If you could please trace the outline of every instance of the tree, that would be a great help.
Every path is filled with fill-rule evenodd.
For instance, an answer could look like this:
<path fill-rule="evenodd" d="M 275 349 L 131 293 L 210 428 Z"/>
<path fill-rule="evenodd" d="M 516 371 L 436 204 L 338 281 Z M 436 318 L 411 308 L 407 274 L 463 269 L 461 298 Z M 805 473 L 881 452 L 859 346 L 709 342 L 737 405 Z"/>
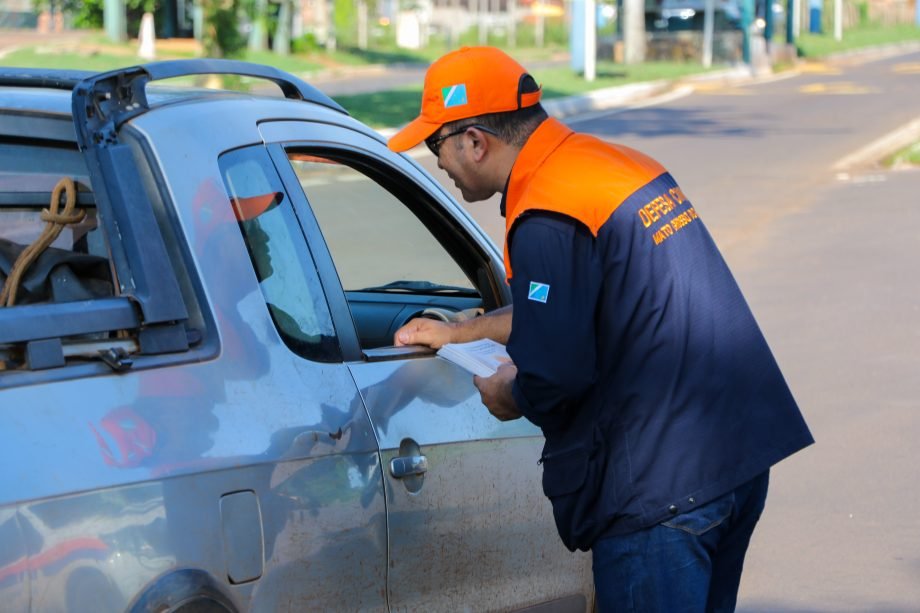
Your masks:
<path fill-rule="evenodd" d="M 239 31 L 237 26 L 239 7 L 239 0 L 199 0 L 203 11 L 204 23 L 202 35 L 202 43 L 206 57 L 225 58 L 231 58 L 238 57 L 246 46 L 246 40 Z"/>
<path fill-rule="evenodd" d="M 645 23 L 644 19 L 645 4 L 644 0 L 624 0 L 623 5 L 624 18 L 623 23 L 624 53 L 624 64 L 635 64 L 643 62 L 645 58 Z"/>

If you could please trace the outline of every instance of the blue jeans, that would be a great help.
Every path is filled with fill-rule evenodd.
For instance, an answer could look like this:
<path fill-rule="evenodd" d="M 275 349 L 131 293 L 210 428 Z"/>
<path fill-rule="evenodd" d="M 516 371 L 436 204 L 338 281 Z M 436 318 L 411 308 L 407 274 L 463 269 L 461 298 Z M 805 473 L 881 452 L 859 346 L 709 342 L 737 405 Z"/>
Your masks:
<path fill-rule="evenodd" d="M 734 611 L 744 558 L 752 533 L 764 507 L 768 486 L 768 471 L 725 495 L 699 507 L 654 526 L 634 533 L 603 538 L 592 546 L 594 577 L 598 611 L 602 613 L 628 611 L 643 613 L 672 612 Z"/>

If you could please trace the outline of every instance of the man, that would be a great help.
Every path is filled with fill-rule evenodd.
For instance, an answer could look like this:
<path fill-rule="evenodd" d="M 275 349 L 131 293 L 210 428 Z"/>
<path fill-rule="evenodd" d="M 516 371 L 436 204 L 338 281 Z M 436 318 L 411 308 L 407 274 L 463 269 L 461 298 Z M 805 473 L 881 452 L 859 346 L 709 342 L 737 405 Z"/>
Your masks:
<path fill-rule="evenodd" d="M 507 344 L 512 361 L 490 378 L 474 378 L 485 405 L 500 420 L 526 417 L 544 430 L 543 489 L 551 501 L 560 536 L 569 549 L 592 550 L 599 610 L 672 611 L 733 610 L 745 552 L 765 502 L 769 467 L 814 441 L 738 287 L 692 204 L 662 165 L 637 151 L 574 132 L 542 111 L 539 87 L 520 65 L 496 48 L 465 48 L 446 55 L 431 66 L 425 78 L 421 115 L 390 140 L 390 149 L 403 152 L 424 140 L 467 201 L 479 201 L 501 191 L 506 225 L 505 260 L 514 306 L 457 325 L 415 319 L 396 333 L 395 344 L 439 345 L 488 337 Z"/>

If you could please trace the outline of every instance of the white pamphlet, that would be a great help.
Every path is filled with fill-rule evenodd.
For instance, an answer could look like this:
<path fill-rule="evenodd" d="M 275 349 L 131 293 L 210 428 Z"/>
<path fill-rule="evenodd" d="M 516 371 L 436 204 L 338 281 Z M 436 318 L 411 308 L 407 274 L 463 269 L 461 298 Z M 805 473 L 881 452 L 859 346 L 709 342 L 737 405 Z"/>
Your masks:
<path fill-rule="evenodd" d="M 487 377 L 493 375 L 501 364 L 511 361 L 504 345 L 489 339 L 483 339 L 477 341 L 462 343 L 449 343 L 443 346 L 438 350 L 437 354 L 476 375 Z"/>

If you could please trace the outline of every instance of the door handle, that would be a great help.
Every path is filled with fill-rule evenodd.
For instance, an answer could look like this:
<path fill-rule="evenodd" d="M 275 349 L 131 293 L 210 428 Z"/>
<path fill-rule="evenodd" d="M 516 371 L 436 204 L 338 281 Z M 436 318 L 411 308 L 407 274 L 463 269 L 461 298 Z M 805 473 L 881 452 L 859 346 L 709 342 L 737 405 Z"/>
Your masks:
<path fill-rule="evenodd" d="M 423 475 L 428 469 L 428 464 L 426 456 L 422 455 L 410 455 L 408 456 L 398 456 L 390 460 L 390 472 L 391 476 L 397 479 Z"/>

